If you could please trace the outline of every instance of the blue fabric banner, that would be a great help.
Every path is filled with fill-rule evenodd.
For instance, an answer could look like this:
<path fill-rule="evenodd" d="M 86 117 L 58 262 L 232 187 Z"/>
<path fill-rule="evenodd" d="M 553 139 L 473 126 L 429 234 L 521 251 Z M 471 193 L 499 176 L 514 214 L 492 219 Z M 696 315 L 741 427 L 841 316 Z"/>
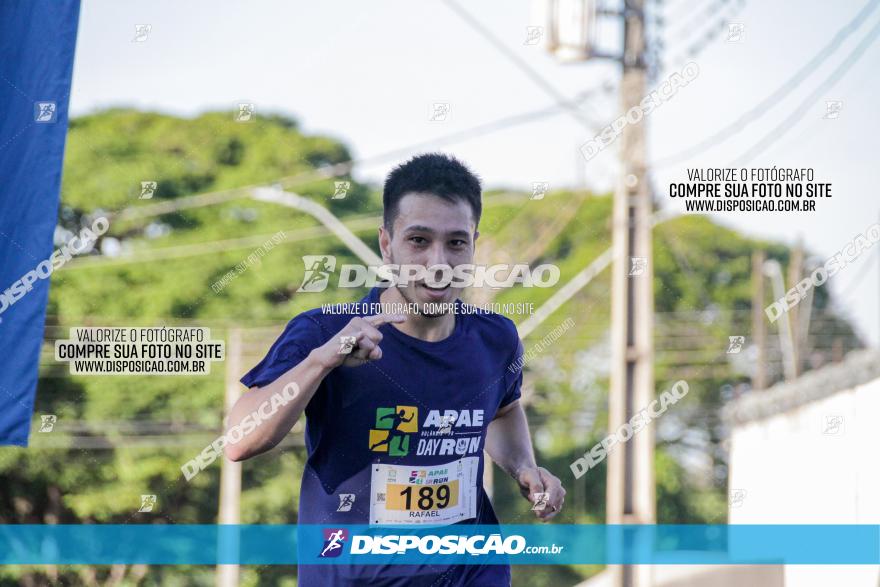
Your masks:
<path fill-rule="evenodd" d="M 27 445 L 36 389 L 40 348 L 42 343 L 51 264 L 45 263 L 52 253 L 53 237 L 57 219 L 73 62 L 80 5 L 79 0 L 6 0 L 0 3 L 0 148 L 0 445 Z"/>

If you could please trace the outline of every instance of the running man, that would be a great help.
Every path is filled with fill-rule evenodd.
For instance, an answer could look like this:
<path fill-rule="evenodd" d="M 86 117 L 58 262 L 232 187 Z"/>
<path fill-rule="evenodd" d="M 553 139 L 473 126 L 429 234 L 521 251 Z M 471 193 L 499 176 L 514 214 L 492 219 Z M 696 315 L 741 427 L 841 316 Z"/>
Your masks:
<path fill-rule="evenodd" d="M 343 530 L 338 530 L 335 532 L 330 534 L 329 539 L 326 546 L 322 551 L 320 556 L 323 557 L 327 556 L 328 553 L 342 548 L 342 544 Z"/>
<path fill-rule="evenodd" d="M 398 412 L 385 415 L 377 419 L 380 420 L 384 420 L 392 417 L 392 423 L 388 434 L 385 439 L 382 440 L 370 447 L 370 450 L 374 450 L 383 445 L 390 445 L 392 440 L 396 438 L 402 439 L 406 433 L 400 430 L 400 424 L 411 422 L 414 416 L 410 415 L 408 419 L 405 417 L 407 412 L 401 408 Z"/>
<path fill-rule="evenodd" d="M 308 287 L 313 283 L 318 282 L 327 277 L 330 273 L 330 271 L 327 257 L 322 257 L 321 259 L 314 262 L 311 267 L 307 268 L 307 271 L 311 271 L 311 275 L 302 285 L 301 289 L 304 291 L 308 291 Z"/>
<path fill-rule="evenodd" d="M 313 309 L 293 318 L 263 360 L 241 379 L 250 390 L 231 409 L 226 426 L 232 427 L 292 382 L 297 385 L 295 397 L 235 444 L 225 446 L 226 456 L 235 461 L 247 459 L 276 447 L 305 412 L 307 457 L 300 494 L 298 523 L 327 526 L 354 524 L 387 525 L 499 524 L 483 486 L 484 452 L 515 480 L 531 507 L 542 493 L 547 506 L 533 515 L 545 521 L 560 513 L 565 493 L 558 478 L 536 464 L 525 413 L 519 402 L 522 372 L 508 367 L 517 364 L 524 351 L 513 321 L 497 314 L 469 311 L 459 299 L 462 289 L 423 280 L 374 289 L 361 301 L 364 306 L 380 303 L 420 308 L 419 312 L 407 314 L 335 314 Z M 472 264 L 482 207 L 480 181 L 454 157 L 425 153 L 397 167 L 387 176 L 383 193 L 384 217 L 377 239 L 385 264 L 428 266 Z M 300 544 L 298 584 L 309 586 L 509 586 L 511 569 L 506 565 L 310 565 L 322 549 Z M 356 495 L 351 511 L 337 512 L 340 494 Z M 409 440 L 384 447 L 380 441 L 396 430 Z M 338 353 L 341 337 L 356 337 L 349 354 Z M 395 414 L 392 431 L 387 427 L 388 414 Z M 437 308 L 446 309 L 441 313 L 425 313 Z"/>

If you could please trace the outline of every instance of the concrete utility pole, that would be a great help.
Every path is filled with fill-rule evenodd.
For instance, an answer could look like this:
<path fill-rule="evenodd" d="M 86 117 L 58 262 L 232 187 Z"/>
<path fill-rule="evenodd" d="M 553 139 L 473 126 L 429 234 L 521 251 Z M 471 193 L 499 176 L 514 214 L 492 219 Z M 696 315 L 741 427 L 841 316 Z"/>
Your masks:
<path fill-rule="evenodd" d="M 220 500 L 218 514 L 218 524 L 226 524 L 235 525 L 240 524 L 240 507 L 242 462 L 232 462 L 221 455 Z M 225 398 L 225 407 L 224 414 L 228 414 L 241 395 L 239 379 L 241 375 L 241 356 L 242 352 L 241 331 L 237 328 L 229 331 L 227 354 Z M 239 585 L 239 565 L 235 564 L 217 564 L 216 587 L 233 587 Z M 238 545 L 224 540 L 218 546 L 219 552 L 238 552 Z"/>
<path fill-rule="evenodd" d="M 752 336 L 756 351 L 755 371 L 752 380 L 752 388 L 756 390 L 766 389 L 767 385 L 767 357 L 766 328 L 764 310 L 765 301 L 764 274 L 765 252 L 759 250 L 752 253 Z"/>
<path fill-rule="evenodd" d="M 619 139 L 620 157 L 620 177 L 615 197 L 613 215 L 613 248 L 611 337 L 612 351 L 609 410 L 609 432 L 614 432 L 654 399 L 653 347 L 653 269 L 651 217 L 652 207 L 646 167 L 646 124 L 640 121 L 625 126 Z M 651 524 L 655 522 L 654 429 L 649 425 L 608 456 L 606 500 L 608 524 Z M 647 77 L 645 62 L 644 0 L 627 0 L 625 4 L 620 113 L 625 115 L 631 108 L 637 107 L 646 93 Z M 650 585 L 649 566 L 619 566 L 612 568 L 613 584 L 628 587 Z"/>
<path fill-rule="evenodd" d="M 789 332 L 788 334 L 791 339 L 791 343 L 793 355 L 793 375 L 796 379 L 801 373 L 803 341 L 801 337 L 801 312 L 802 303 L 789 309 Z M 801 279 L 803 274 L 804 252 L 802 242 L 799 238 L 792 251 L 789 265 L 788 284 L 789 288 L 795 287 Z"/>
<path fill-rule="evenodd" d="M 654 399 L 653 349 L 653 309 L 652 202 L 647 178 L 646 155 L 646 126 L 638 106 L 646 93 L 647 80 L 644 0 L 624 0 L 623 12 L 599 8 L 595 0 L 547 0 L 548 20 L 551 26 L 547 48 L 564 61 L 612 58 L 622 63 L 620 114 L 625 116 L 632 108 L 639 117 L 623 127 L 617 145 L 620 150 L 620 176 L 615 197 L 613 214 L 611 339 L 612 355 L 609 407 L 609 433 L 613 433 Z M 651 524 L 655 522 L 654 437 L 653 426 L 649 426 L 609 452 L 607 459 L 607 523 L 612 524 Z M 624 26 L 624 43 L 622 56 L 610 55 L 597 49 L 594 31 L 598 16 L 622 17 Z M 621 587 L 645 587 L 651 583 L 650 566 L 608 566 L 609 584 Z"/>

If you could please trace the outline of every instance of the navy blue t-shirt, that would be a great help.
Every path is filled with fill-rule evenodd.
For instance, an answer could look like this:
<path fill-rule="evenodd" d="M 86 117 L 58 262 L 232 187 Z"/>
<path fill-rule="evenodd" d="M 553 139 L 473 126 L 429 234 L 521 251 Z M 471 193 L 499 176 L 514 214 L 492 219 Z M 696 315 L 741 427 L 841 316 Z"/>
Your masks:
<path fill-rule="evenodd" d="M 299 523 L 320 525 L 382 524 L 498 524 L 497 519 L 482 484 L 486 432 L 498 409 L 520 398 L 521 370 L 507 368 L 518 360 L 524 350 L 513 322 L 498 314 L 468 311 L 469 306 L 458 302 L 453 333 L 441 341 L 429 342 L 409 336 L 390 324 L 381 325 L 383 358 L 358 367 L 337 367 L 323 380 L 305 410 L 307 459 L 300 492 Z M 356 566 L 303 564 L 312 552 L 300 552 L 299 580 L 301 585 L 482 586 L 510 585 L 510 571 L 507 565 L 366 565 Z M 306 358 L 310 351 L 334 337 L 357 314 L 325 313 L 315 308 L 292 319 L 265 358 L 240 380 L 245 385 L 262 387 L 272 382 Z M 380 289 L 375 288 L 361 302 L 360 310 L 379 302 Z"/>

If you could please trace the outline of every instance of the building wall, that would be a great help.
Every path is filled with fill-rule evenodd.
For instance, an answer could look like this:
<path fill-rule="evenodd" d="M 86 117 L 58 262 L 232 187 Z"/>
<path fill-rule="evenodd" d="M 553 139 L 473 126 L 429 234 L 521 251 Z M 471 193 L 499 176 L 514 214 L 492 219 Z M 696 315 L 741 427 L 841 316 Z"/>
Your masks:
<path fill-rule="evenodd" d="M 868 383 L 856 386 L 764 418 L 736 424 L 731 433 L 730 472 L 731 507 L 730 524 L 880 524 L 880 378 Z M 880 566 L 849 566 L 787 565 L 785 569 L 785 587 L 825 587 L 829 585 L 876 587 L 880 584 Z M 776 390 L 771 390 L 759 393 L 773 394 Z"/>

